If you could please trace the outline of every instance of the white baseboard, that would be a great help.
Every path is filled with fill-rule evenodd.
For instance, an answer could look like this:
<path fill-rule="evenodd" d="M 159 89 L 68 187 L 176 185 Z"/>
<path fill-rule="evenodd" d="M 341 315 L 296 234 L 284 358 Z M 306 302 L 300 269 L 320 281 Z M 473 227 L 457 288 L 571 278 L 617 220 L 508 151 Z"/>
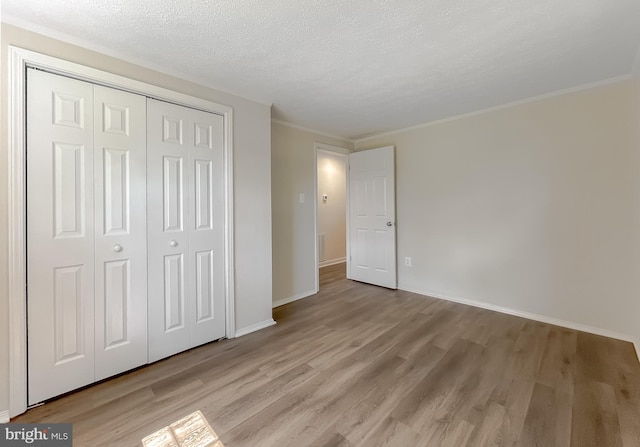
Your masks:
<path fill-rule="evenodd" d="M 320 268 L 329 266 L 346 262 L 346 257 L 341 257 L 343 258 L 338 258 L 330 260 L 327 260 L 319 262 L 319 266 Z"/>
<path fill-rule="evenodd" d="M 297 294 L 290 297 L 285 298 L 274 301 L 271 308 L 275 308 L 304 298 L 308 297 L 317 293 L 318 292 L 314 289 Z"/>
<path fill-rule="evenodd" d="M 236 338 L 243 336 L 262 329 L 275 325 L 277 323 L 271 318 L 255 324 L 254 324 L 238 330 L 236 330 L 235 337 Z"/>
<path fill-rule="evenodd" d="M 0 423 L 10 423 L 9 410 L 3 410 L 5 411 L 0 411 Z"/>
<path fill-rule="evenodd" d="M 467 299 L 436 294 L 425 291 L 399 286 L 398 289 L 434 298 L 458 303 L 489 310 L 524 318 L 571 329 L 603 336 L 630 342 L 634 345 L 639 362 L 640 360 L 640 341 L 635 337 L 606 329 L 574 322 L 543 315 L 533 313 L 493 304 Z"/>

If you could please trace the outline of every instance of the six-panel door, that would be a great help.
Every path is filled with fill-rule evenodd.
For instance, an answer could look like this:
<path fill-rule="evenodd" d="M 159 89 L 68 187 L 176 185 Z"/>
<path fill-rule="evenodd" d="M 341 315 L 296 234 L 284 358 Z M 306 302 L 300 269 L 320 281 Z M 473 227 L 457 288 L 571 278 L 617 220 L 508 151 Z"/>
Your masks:
<path fill-rule="evenodd" d="M 147 289 L 146 206 L 146 97 L 103 87 L 94 86 L 94 125 L 95 251 L 96 272 L 95 277 L 95 381 L 100 380 L 144 364 L 147 360 Z"/>
<path fill-rule="evenodd" d="M 350 260 L 349 278 L 364 282 L 394 289 L 397 287 L 396 273 L 395 188 L 394 147 L 384 147 L 349 154 L 349 236 Z"/>
<path fill-rule="evenodd" d="M 94 198 L 93 161 L 94 157 L 93 134 L 93 85 L 33 70 L 29 70 L 28 81 L 27 114 L 27 238 L 29 403 L 33 404 L 90 383 L 94 381 Z"/>
<path fill-rule="evenodd" d="M 223 121 L 221 116 L 149 99 L 148 104 L 148 193 L 149 283 L 148 287 L 149 321 L 149 362 L 154 361 L 201 344 L 223 337 L 225 333 L 224 287 L 223 173 L 222 169 Z"/>

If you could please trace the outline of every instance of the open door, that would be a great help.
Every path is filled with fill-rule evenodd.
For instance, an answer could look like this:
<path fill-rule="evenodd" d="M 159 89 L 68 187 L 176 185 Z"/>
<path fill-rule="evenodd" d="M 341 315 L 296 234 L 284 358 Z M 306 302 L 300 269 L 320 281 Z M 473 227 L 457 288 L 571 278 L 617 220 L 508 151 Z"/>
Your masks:
<path fill-rule="evenodd" d="M 348 278 L 359 281 L 394 289 L 397 289 L 396 260 L 395 186 L 394 146 L 390 146 L 349 154 L 349 232 L 348 236 L 349 258 Z"/>

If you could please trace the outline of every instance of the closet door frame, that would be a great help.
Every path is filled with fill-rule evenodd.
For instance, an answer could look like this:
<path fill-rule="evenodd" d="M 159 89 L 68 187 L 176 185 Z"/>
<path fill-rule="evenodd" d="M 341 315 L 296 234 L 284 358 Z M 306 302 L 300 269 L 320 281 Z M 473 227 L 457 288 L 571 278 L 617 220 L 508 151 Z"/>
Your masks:
<path fill-rule="evenodd" d="M 117 89 L 224 116 L 224 206 L 225 212 L 224 225 L 225 235 L 224 239 L 225 264 L 224 268 L 225 286 L 225 338 L 235 338 L 235 315 L 233 227 L 233 109 L 227 106 L 160 87 L 14 46 L 9 46 L 9 82 L 8 139 L 9 143 L 8 178 L 8 252 L 9 331 L 9 416 L 12 417 L 27 411 L 27 388 L 28 372 L 27 368 L 26 271 L 27 265 L 26 250 L 26 68 L 34 68 L 103 86 Z"/>

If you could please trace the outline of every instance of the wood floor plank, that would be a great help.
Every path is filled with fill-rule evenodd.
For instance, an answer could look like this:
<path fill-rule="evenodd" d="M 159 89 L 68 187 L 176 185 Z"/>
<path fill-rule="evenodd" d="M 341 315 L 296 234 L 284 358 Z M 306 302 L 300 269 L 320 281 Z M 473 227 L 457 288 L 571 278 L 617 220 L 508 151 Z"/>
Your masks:
<path fill-rule="evenodd" d="M 347 412 L 357 404 L 361 396 L 367 395 L 377 386 L 383 386 L 384 383 L 388 383 L 389 379 L 397 369 L 401 368 L 406 361 L 398 357 L 392 352 L 387 352 L 379 358 L 375 365 L 368 365 L 341 386 L 339 390 L 328 394 L 324 392 L 320 399 L 314 403 L 314 411 L 309 413 L 305 419 L 301 419 L 297 434 L 289 440 L 288 445 L 295 446 L 306 445 L 312 442 L 314 438 L 330 427 L 335 426 L 338 420 Z"/>
<path fill-rule="evenodd" d="M 352 447 L 352 444 L 344 436 L 339 433 L 328 431 L 319 436 L 319 437 L 310 444 L 308 444 L 308 447 Z"/>
<path fill-rule="evenodd" d="M 554 390 L 540 383 L 536 383 L 532 394 L 523 429 L 519 441 L 519 445 L 534 447 L 543 447 L 554 446 L 556 441 L 556 423 L 557 419 L 555 401 L 555 395 Z"/>
<path fill-rule="evenodd" d="M 551 326 L 537 322 L 524 320 L 526 321 L 517 335 L 517 339 L 512 350 L 505 361 L 504 366 L 504 374 L 503 378 L 493 391 L 491 399 L 506 406 L 506 402 L 514 388 L 518 390 L 518 394 L 520 398 L 527 397 L 519 392 L 523 390 L 523 385 L 532 392 L 536 374 L 539 369 L 540 364 L 548 336 Z M 528 401 L 524 405 L 528 405 Z"/>
<path fill-rule="evenodd" d="M 576 355 L 577 347 L 577 332 L 558 327 L 552 327 L 549 332 L 541 362 L 536 377 L 538 381 L 552 387 L 558 387 L 568 392 L 572 392 L 575 372 Z"/>
<path fill-rule="evenodd" d="M 640 445 L 640 369 L 638 359 L 635 355 L 634 346 L 630 343 L 625 343 L 611 339 L 607 339 L 609 358 L 615 369 L 612 378 L 612 384 L 616 397 L 616 402 L 623 446 L 628 447 Z"/>
<path fill-rule="evenodd" d="M 235 398 L 223 401 L 217 399 L 211 402 L 210 406 L 204 406 L 203 410 L 216 421 L 217 430 L 221 433 L 228 431 L 237 426 L 239 422 L 244 421 L 286 395 L 286 391 L 292 391 L 302 384 L 316 377 L 317 373 L 308 365 L 302 364 L 286 372 L 279 377 L 269 381 L 247 393 L 237 393 Z"/>
<path fill-rule="evenodd" d="M 556 420 L 556 446 L 569 446 L 571 442 L 572 420 L 573 392 L 573 385 L 570 392 L 565 391 L 561 389 L 556 390 L 555 408 Z"/>
<path fill-rule="evenodd" d="M 430 426 L 446 408 L 447 404 L 450 404 L 459 387 L 468 380 L 472 380 L 471 376 L 477 365 L 477 361 L 480 357 L 483 347 L 474 343 L 460 339 L 445 355 L 427 375 L 405 396 L 398 403 L 391 414 L 395 419 L 406 424 L 412 428 L 421 427 L 428 431 Z"/>
<path fill-rule="evenodd" d="M 572 423 L 571 447 L 618 447 L 622 446 L 622 440 L 614 391 L 612 386 L 608 384 L 591 380 L 580 380 L 575 384 Z M 589 369 L 590 374 L 596 369 Z"/>
<path fill-rule="evenodd" d="M 248 419 L 240 425 L 226 433 L 219 433 L 224 444 L 235 445 L 282 445 L 298 435 L 300 428 L 304 427 L 308 420 L 316 415 L 325 399 L 330 399 L 335 395 L 339 396 L 345 388 L 353 385 L 354 377 L 365 368 L 366 364 L 351 358 L 347 358 L 337 364 L 327 372 L 312 379 L 303 390 L 297 390 L 286 395 Z M 273 426 L 285 425 L 289 430 L 281 431 L 274 431 Z"/>
<path fill-rule="evenodd" d="M 421 350 L 416 352 L 414 356 L 409 358 L 384 379 L 354 405 L 341 415 L 335 426 L 336 430 L 341 433 L 355 445 L 362 443 L 366 437 L 392 410 L 397 403 L 397 396 L 406 395 L 433 368 L 444 355 L 444 351 L 439 348 L 429 345 L 424 345 Z"/>
<path fill-rule="evenodd" d="M 501 405 L 493 401 L 488 403 L 486 408 L 482 415 L 481 419 L 470 436 L 468 446 L 489 447 L 506 446 L 511 445 L 505 441 L 505 435 L 507 428 L 505 427 L 506 419 L 506 409 Z"/>
<path fill-rule="evenodd" d="M 387 446 L 391 447 L 396 446 L 414 446 L 418 445 L 419 438 L 419 434 L 406 425 L 388 416 L 363 440 L 362 445 L 368 445 Z"/>
<path fill-rule="evenodd" d="M 402 291 L 394 291 L 344 279 L 344 264 L 321 269 L 319 294 L 273 309 L 277 325 L 236 339 L 208 344 L 46 403 L 15 418 L 14 422 L 68 422 L 74 425 L 74 446 L 136 447 L 145 436 L 199 409 L 227 447 L 317 447 L 420 446 L 475 447 L 479 446 L 640 447 L 640 366 L 632 344 Z"/>
<path fill-rule="evenodd" d="M 580 332 L 577 335 L 577 344 L 576 351 L 577 363 L 580 370 L 580 375 L 587 379 L 603 383 L 612 383 L 615 373 L 609 366 L 610 360 L 610 352 L 608 339 L 597 335 Z"/>

